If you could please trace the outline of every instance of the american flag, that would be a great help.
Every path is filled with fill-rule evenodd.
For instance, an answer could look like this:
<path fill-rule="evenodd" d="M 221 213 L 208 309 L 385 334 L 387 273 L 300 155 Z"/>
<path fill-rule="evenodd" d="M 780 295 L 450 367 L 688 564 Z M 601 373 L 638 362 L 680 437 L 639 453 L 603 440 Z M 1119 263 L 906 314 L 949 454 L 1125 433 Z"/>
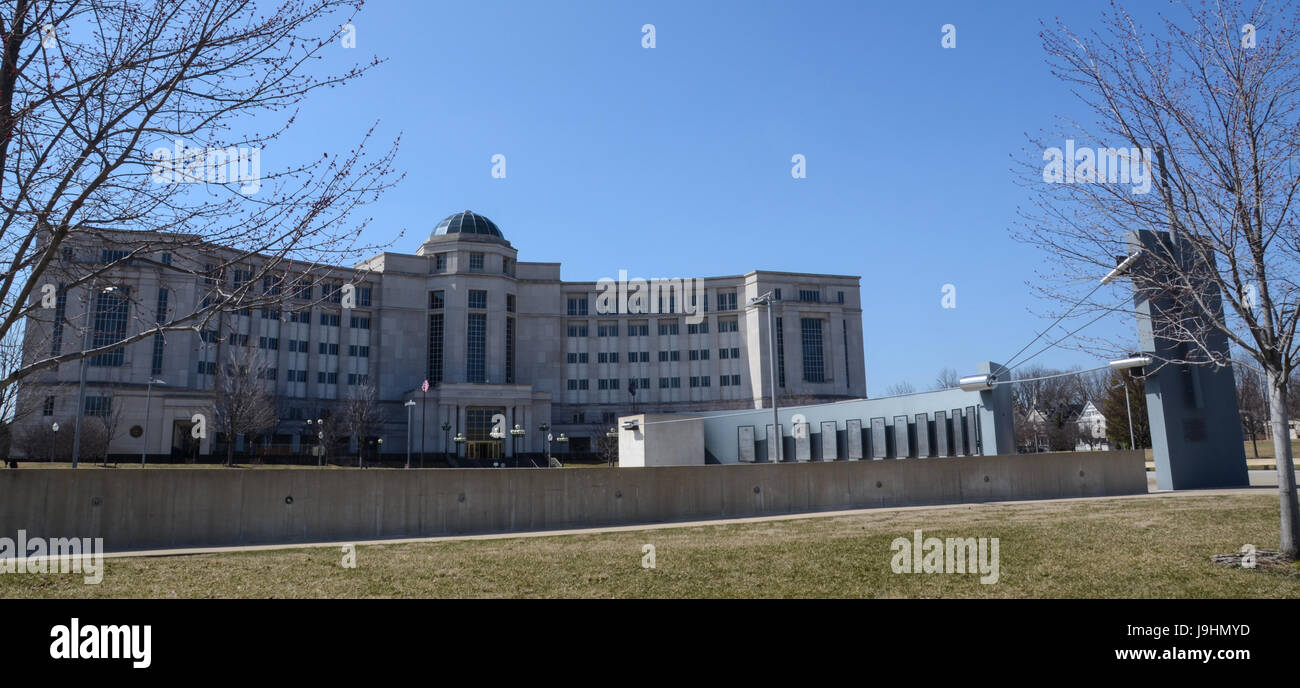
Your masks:
<path fill-rule="evenodd" d="M 429 381 L 425 378 L 421 387 L 422 392 L 427 392 L 429 388 Z"/>

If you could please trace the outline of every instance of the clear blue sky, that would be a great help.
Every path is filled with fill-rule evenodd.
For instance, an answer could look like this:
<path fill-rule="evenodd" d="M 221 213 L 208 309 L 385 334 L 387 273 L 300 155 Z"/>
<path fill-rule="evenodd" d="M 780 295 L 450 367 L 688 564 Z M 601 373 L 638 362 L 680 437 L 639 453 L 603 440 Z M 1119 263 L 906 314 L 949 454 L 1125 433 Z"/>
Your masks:
<path fill-rule="evenodd" d="M 1078 28 L 1096 24 L 1104 4 L 1035 2 L 655 2 L 483 1 L 451 3 L 378 0 L 367 5 L 356 22 L 357 48 L 327 52 L 323 67 L 340 69 L 374 55 L 389 60 L 357 83 L 315 94 L 305 106 L 284 149 L 264 153 L 263 169 L 275 165 L 272 156 L 317 150 L 324 141 L 351 147 L 372 120 L 381 120 L 380 139 L 404 135 L 397 165 L 408 177 L 368 211 L 377 219 L 367 239 L 411 253 L 442 217 L 469 208 L 494 219 L 525 261 L 562 261 L 565 280 L 594 280 L 626 269 L 636 277 L 677 277 L 734 274 L 763 269 L 861 275 L 869 394 L 905 379 L 924 390 L 942 366 L 973 373 L 977 360 L 1005 360 L 1050 322 L 1026 285 L 1045 256 L 1011 238 L 1017 207 L 1030 203 L 1013 167 L 1028 144 L 1027 136 L 1080 109 L 1068 90 L 1048 73 L 1038 36 L 1040 21 L 1059 16 Z M 1058 351 L 1035 359 L 1048 365 L 1093 367 L 1099 362 L 1074 351 Z M 1132 337 L 1133 322 L 1101 322 L 1086 332 Z M 490 157 L 507 155 L 507 179 L 492 179 Z M 791 178 L 791 155 L 807 157 L 807 179 Z M 944 283 L 957 287 L 957 309 L 940 308 Z M 957 26 L 957 49 L 940 45 L 944 23 Z M 656 25 L 656 48 L 643 49 L 641 26 Z"/>

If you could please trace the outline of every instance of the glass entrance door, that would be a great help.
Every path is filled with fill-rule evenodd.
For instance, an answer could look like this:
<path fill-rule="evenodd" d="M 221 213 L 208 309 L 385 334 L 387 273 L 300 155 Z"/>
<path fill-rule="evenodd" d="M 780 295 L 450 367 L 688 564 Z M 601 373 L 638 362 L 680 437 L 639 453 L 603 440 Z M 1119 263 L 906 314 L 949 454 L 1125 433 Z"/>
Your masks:
<path fill-rule="evenodd" d="M 505 407 L 467 407 L 466 412 L 466 445 L 467 457 L 471 459 L 482 459 L 491 460 L 503 458 L 504 439 L 491 438 L 494 416 L 505 417 Z M 506 432 L 505 422 L 501 421 L 499 430 Z"/>

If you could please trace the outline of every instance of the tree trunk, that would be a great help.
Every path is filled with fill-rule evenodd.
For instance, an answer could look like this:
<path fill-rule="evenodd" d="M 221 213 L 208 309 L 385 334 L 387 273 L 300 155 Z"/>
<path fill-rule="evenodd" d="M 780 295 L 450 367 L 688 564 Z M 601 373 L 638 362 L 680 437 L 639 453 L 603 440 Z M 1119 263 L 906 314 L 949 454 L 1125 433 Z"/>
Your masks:
<path fill-rule="evenodd" d="M 1259 459 L 1259 454 L 1258 447 L 1256 439 L 1256 432 L 1252 429 L 1251 435 L 1252 447 L 1253 445 L 1254 458 Z"/>
<path fill-rule="evenodd" d="M 1297 537 L 1300 533 L 1300 504 L 1297 500 L 1294 464 L 1288 430 L 1288 397 L 1287 382 L 1280 372 L 1268 371 L 1270 416 L 1278 478 L 1281 524 L 1280 553 L 1293 560 L 1297 558 Z"/>

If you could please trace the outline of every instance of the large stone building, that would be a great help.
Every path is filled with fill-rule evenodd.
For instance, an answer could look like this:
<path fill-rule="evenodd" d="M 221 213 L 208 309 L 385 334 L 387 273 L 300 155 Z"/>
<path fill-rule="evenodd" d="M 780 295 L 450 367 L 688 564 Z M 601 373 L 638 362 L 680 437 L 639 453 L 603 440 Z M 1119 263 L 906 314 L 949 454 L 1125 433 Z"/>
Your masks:
<path fill-rule="evenodd" d="M 83 323 L 94 321 L 91 344 L 145 329 L 169 314 L 198 310 L 216 289 L 245 290 L 264 299 L 273 292 L 279 306 L 226 313 L 194 331 L 160 334 L 93 358 L 87 368 L 86 413 L 114 417 L 110 452 L 161 457 L 217 451 L 217 426 L 194 446 L 189 436 L 194 414 L 211 414 L 218 367 L 239 351 L 259 359 L 259 376 L 276 397 L 281 420 L 277 429 L 253 442 L 282 453 L 304 453 L 316 440 L 306 421 L 328 415 L 357 390 L 371 385 L 384 421 L 362 443 L 390 455 L 406 453 L 408 430 L 415 455 L 454 450 L 455 435 L 468 439 L 460 453 L 482 458 L 545 450 L 544 424 L 571 441 L 553 451 L 591 452 L 619 414 L 761 407 L 770 404 L 768 317 L 765 307 L 746 307 L 752 298 L 771 291 L 776 325 L 777 391 L 782 404 L 866 396 L 859 277 L 760 271 L 694 280 L 638 280 L 615 274 L 599 282 L 563 282 L 559 263 L 523 262 L 493 221 L 466 210 L 442 220 L 413 255 L 385 252 L 308 286 L 256 285 L 257 263 L 211 274 L 211 256 L 140 255 L 99 280 L 95 291 L 68 289 L 47 321 L 40 310 L 28 320 L 29 357 L 80 349 Z M 36 377 L 21 396 L 22 424 L 59 424 L 71 432 L 77 409 L 80 363 L 67 363 Z M 120 239 L 112 247 L 79 246 L 77 260 L 119 259 L 125 246 Z M 524 431 L 523 437 L 492 438 L 493 419 Z M 93 318 L 87 318 L 83 304 L 95 293 Z"/>

